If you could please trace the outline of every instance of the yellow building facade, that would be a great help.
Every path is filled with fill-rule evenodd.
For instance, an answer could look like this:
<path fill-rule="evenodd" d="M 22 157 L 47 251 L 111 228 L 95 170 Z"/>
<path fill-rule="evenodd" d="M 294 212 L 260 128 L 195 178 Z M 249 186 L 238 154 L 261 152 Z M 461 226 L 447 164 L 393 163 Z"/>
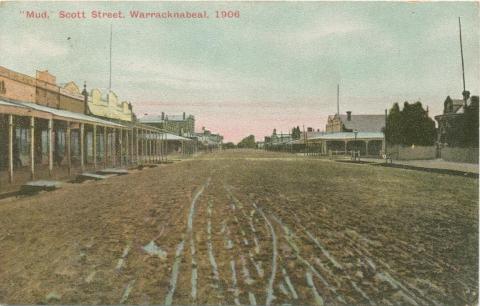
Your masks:
<path fill-rule="evenodd" d="M 107 118 L 131 122 L 133 115 L 131 104 L 125 101 L 120 103 L 117 95 L 112 91 L 105 93 L 98 89 L 92 89 L 88 99 L 88 108 L 89 112 L 93 115 L 102 117 Z"/>

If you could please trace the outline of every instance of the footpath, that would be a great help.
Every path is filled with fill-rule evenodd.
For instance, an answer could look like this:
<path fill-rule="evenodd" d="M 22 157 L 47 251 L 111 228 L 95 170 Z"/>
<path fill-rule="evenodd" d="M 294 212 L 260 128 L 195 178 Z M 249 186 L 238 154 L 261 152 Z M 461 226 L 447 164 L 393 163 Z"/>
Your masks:
<path fill-rule="evenodd" d="M 393 160 L 391 165 L 395 167 L 403 167 L 412 169 L 417 168 L 420 170 L 439 170 L 459 172 L 463 172 L 469 174 L 476 174 L 478 178 L 479 170 L 479 164 L 465 163 L 453 162 L 445 161 L 441 159 L 435 159 L 433 160 Z M 385 160 L 381 159 L 369 158 L 361 158 L 362 161 L 377 163 L 385 163 Z"/>

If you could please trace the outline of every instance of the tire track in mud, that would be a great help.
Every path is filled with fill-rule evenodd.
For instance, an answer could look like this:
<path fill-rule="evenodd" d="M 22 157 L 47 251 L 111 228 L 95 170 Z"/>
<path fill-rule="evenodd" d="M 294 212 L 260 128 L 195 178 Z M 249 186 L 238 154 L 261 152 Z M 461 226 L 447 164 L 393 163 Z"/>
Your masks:
<path fill-rule="evenodd" d="M 339 303 L 347 304 L 347 302 L 343 296 L 336 290 L 340 286 L 339 277 L 345 277 L 345 275 L 336 275 L 336 273 L 322 263 L 318 257 L 315 257 L 313 263 L 301 256 L 299 247 L 292 238 L 293 233 L 276 215 L 268 214 L 283 230 L 284 236 L 281 238 L 286 240 L 291 249 L 294 251 L 297 262 L 298 261 L 307 267 L 307 271 L 321 282 L 323 288 L 331 292 L 330 298 L 335 300 Z M 344 266 L 332 255 L 328 251 L 309 231 L 305 236 L 310 239 L 313 243 L 320 251 L 323 256 L 335 270 L 342 271 Z M 292 298 L 297 299 L 298 295 L 285 269 L 282 267 L 283 281 L 279 284 L 278 288 L 283 295 L 290 299 Z M 351 281 L 349 283 L 353 290 L 357 292 L 363 299 L 371 304 L 375 304 L 370 297 L 355 284 L 354 281 L 347 277 Z M 326 272 L 335 285 L 332 284 L 320 271 Z M 312 286 L 306 282 L 307 287 L 311 288 Z M 319 298 L 313 301 L 318 302 Z M 304 280 L 308 279 L 305 275 Z M 318 266 L 320 270 L 317 269 Z M 318 295 L 320 295 L 317 290 Z"/>
<path fill-rule="evenodd" d="M 275 231 L 272 225 L 262 210 L 258 208 L 254 202 L 253 204 L 254 208 L 259 212 L 265 221 L 270 231 L 272 239 L 272 246 L 273 250 L 272 255 L 271 274 L 268 282 L 268 286 L 266 289 L 267 293 L 267 297 L 265 303 L 266 305 L 270 305 L 274 298 L 274 287 L 275 277 L 277 269 L 277 258 L 278 254 L 277 247 L 277 239 Z"/>
<path fill-rule="evenodd" d="M 306 259 L 302 257 L 300 253 L 301 253 L 300 249 L 294 240 L 296 235 L 291 231 L 289 227 L 284 224 L 283 221 L 276 216 L 271 214 L 272 219 L 283 229 L 283 237 L 287 242 L 293 250 L 298 260 L 306 266 L 309 270 L 311 271 L 307 273 L 313 273 L 321 282 L 326 289 L 332 292 L 333 297 L 340 302 L 346 304 L 346 302 L 342 295 L 338 293 L 334 286 L 330 284 L 320 272 L 315 268 L 313 264 Z M 319 301 L 314 294 L 315 302 Z M 311 287 L 311 285 L 307 283 L 308 287 Z"/>
<path fill-rule="evenodd" d="M 400 301 L 407 304 L 415 305 L 438 304 L 435 300 L 425 297 L 421 291 L 417 291 L 411 284 L 405 283 L 393 277 L 389 271 L 378 270 L 378 266 L 383 264 L 376 264 L 371 254 L 361 250 L 362 246 L 357 247 L 358 243 L 348 237 L 344 237 L 352 255 L 359 260 L 356 265 L 345 267 L 342 261 L 335 257 L 317 237 L 302 225 L 299 219 L 295 224 L 301 228 L 298 237 L 285 223 L 274 214 L 268 213 L 253 202 L 252 205 L 265 221 L 266 227 L 273 237 L 271 229 L 266 221 L 270 218 L 284 231 L 281 239 L 285 239 L 291 249 L 295 254 L 296 259 L 307 268 L 304 280 L 313 297 L 313 302 L 318 304 L 334 302 L 345 304 L 362 302 L 367 302 L 371 305 L 375 305 L 379 295 L 384 297 L 380 300 L 385 304 L 393 304 Z M 267 295 L 266 304 L 272 303 L 275 296 L 273 291 L 278 290 L 284 296 L 289 299 L 299 298 L 298 294 L 291 281 L 285 268 L 280 266 L 282 272 L 283 280 L 279 280 L 278 286 L 274 286 L 272 280 L 273 273 L 270 276 L 266 291 Z M 363 277 L 362 270 L 365 265 L 375 272 L 375 279 L 390 286 L 394 293 L 386 295 L 367 282 L 357 282 L 358 277 Z M 306 242 L 316 249 L 317 256 L 308 254 L 311 259 L 302 257 L 300 245 L 295 241 L 299 239 Z M 235 203 L 242 203 L 232 194 L 230 186 L 227 191 Z M 365 286 L 375 293 L 373 297 L 363 290 Z M 232 203 L 232 210 L 237 212 L 242 211 Z M 249 220 L 248 222 L 252 233 L 256 231 Z M 274 263 L 272 258 L 271 267 L 277 269 L 278 263 Z M 321 283 L 320 287 L 315 286 L 315 278 Z M 340 288 L 342 292 L 349 292 L 345 297 L 340 293 Z M 243 217 L 248 220 L 249 216 L 242 212 Z M 241 232 L 239 237 L 245 237 L 245 233 Z M 306 291 L 301 290 L 302 298 Z M 240 218 L 234 218 L 238 223 Z M 283 257 L 278 259 L 283 262 Z M 353 277 L 353 274 L 361 276 Z M 271 224 L 274 231 L 274 226 Z"/>
<path fill-rule="evenodd" d="M 190 242 L 191 252 L 194 255 L 195 251 L 194 238 L 192 233 L 193 231 L 193 224 L 195 213 L 196 204 L 199 198 L 210 183 L 212 177 L 209 177 L 204 185 L 202 185 L 193 198 L 191 203 L 190 208 L 187 219 L 187 228 L 186 232 L 183 236 L 181 242 L 177 246 L 174 262 L 172 267 L 172 271 L 170 279 L 168 291 L 166 295 L 164 305 L 170 305 L 172 304 L 178 278 L 180 270 L 181 262 L 183 258 L 183 253 L 184 249 L 185 239 L 189 239 Z M 193 255 L 192 258 L 192 270 L 195 270 L 195 272 L 192 271 L 192 276 L 191 283 L 192 287 L 191 292 L 191 296 L 196 298 L 196 261 Z"/>
<path fill-rule="evenodd" d="M 235 305 L 241 305 L 239 298 L 240 293 L 237 283 L 238 283 L 236 269 L 234 260 L 231 260 L 230 263 L 231 271 L 232 277 L 231 275 L 232 283 L 232 289 L 234 297 L 234 301 Z"/>
<path fill-rule="evenodd" d="M 374 276 L 376 280 L 388 284 L 395 293 L 391 294 L 392 301 L 385 297 L 384 293 L 378 291 L 375 287 L 368 287 L 370 290 L 377 291 L 376 296 L 382 296 L 382 303 L 395 303 L 399 300 L 412 305 L 437 305 L 442 304 L 432 298 L 428 298 L 426 293 L 408 282 L 405 283 L 391 276 L 392 271 L 390 267 L 380 259 L 377 259 L 378 263 L 376 265 L 371 253 L 364 247 L 347 235 L 343 234 L 341 238 L 346 242 L 353 252 L 357 254 L 357 258 L 361 259 L 356 272 L 369 269 L 375 272 Z M 291 211 L 286 213 L 293 216 L 296 220 L 295 224 L 301 228 L 300 233 L 305 237 L 302 239 L 308 240 L 312 243 L 319 249 L 321 253 L 335 269 L 335 273 L 328 268 L 324 270 L 337 279 L 343 278 L 349 281 L 348 285 L 361 296 L 361 298 L 373 305 L 375 302 L 367 293 L 360 288 L 359 284 L 355 282 L 335 257 L 331 255 L 328 251 L 313 234 L 304 227 L 295 212 Z M 321 267 L 321 262 L 319 258 L 315 258 L 316 264 Z M 379 265 L 383 267 L 384 271 L 378 271 Z M 339 276 L 335 276 L 334 273 L 340 274 Z M 364 240 L 369 241 L 365 237 Z"/>
<path fill-rule="evenodd" d="M 369 268 L 375 272 L 375 276 L 374 277 L 389 284 L 392 289 L 399 290 L 393 295 L 412 305 L 417 305 L 422 304 L 426 305 L 431 304 L 438 305 L 442 304 L 433 299 L 427 298 L 425 293 L 416 288 L 407 282 L 405 284 L 401 281 L 391 276 L 392 269 L 380 259 L 375 260 L 383 267 L 385 271 L 378 271 L 379 264 L 376 265 L 372 255 L 365 247 L 361 246 L 362 241 L 367 241 L 369 240 L 354 231 L 350 230 L 360 236 L 360 243 L 351 238 L 348 231 L 344 234 L 340 235 L 342 239 L 346 240 L 348 246 L 361 258 L 359 266 L 359 271 L 368 269 Z M 304 226 L 300 224 L 301 229 L 306 233 L 308 238 L 324 253 L 329 260 L 334 260 L 319 242 Z M 351 279 L 350 275 L 345 276 L 350 282 L 354 290 L 358 292 L 365 299 L 371 303 L 374 303 L 368 295 Z M 392 303 L 389 299 L 384 298 L 385 302 Z M 417 293 L 412 292 L 417 290 Z M 295 214 L 293 215 L 298 219 Z"/>
<path fill-rule="evenodd" d="M 245 211 L 246 207 L 231 193 L 231 186 L 223 185 L 224 189 L 229 200 L 229 206 L 231 210 L 233 222 L 232 225 L 235 225 L 236 251 L 231 260 L 237 260 L 242 278 L 242 282 L 245 286 L 245 299 L 248 299 L 250 304 L 257 303 L 258 298 L 267 293 L 258 290 L 262 287 L 257 284 L 264 281 L 265 271 L 261 260 L 256 259 L 257 256 L 264 256 L 261 252 L 262 248 L 258 238 L 259 231 L 255 228 L 254 221 L 254 213 L 257 212 L 253 209 L 247 214 Z"/>
<path fill-rule="evenodd" d="M 223 291 L 221 287 L 220 280 L 220 275 L 218 270 L 218 266 L 215 258 L 213 246 L 212 241 L 212 225 L 211 221 L 213 206 L 212 201 L 208 200 L 207 215 L 207 243 L 208 257 L 212 271 L 213 279 L 215 283 L 214 286 L 221 291 Z"/>
<path fill-rule="evenodd" d="M 233 301 L 235 305 L 241 305 L 240 298 L 240 289 L 238 285 L 239 281 L 237 275 L 237 268 L 235 259 L 238 254 L 235 250 L 236 243 L 235 245 L 230 238 L 232 233 L 228 224 L 230 218 L 227 218 L 222 221 L 222 227 L 220 232 L 222 235 L 223 245 L 224 249 L 228 251 L 229 264 L 230 272 L 231 276 L 230 287 L 227 291 L 233 294 Z M 227 257 L 223 260 L 227 261 Z M 231 207 L 232 210 L 235 209 Z M 225 282 L 228 283 L 228 281 Z"/>
<path fill-rule="evenodd" d="M 277 257 L 279 257 L 277 248 L 278 238 L 275 229 L 263 209 L 259 207 L 255 202 L 250 203 L 263 218 L 272 238 L 272 255 L 273 255 L 271 264 L 272 272 L 268 283 L 266 304 L 271 303 L 275 297 L 274 292 L 274 283 L 277 270 Z M 295 300 L 299 298 L 297 291 L 291 281 L 285 268 L 281 267 L 283 280 L 278 286 L 280 290 L 287 298 Z M 283 237 L 295 251 L 295 257 L 312 270 L 315 275 L 321 279 L 330 288 L 332 288 L 324 279 L 313 267 L 309 262 L 301 257 L 296 246 L 291 244 L 284 234 Z M 280 227 L 288 232 L 289 230 L 284 227 L 282 223 Z M 275 220 L 275 216 L 270 215 L 271 218 L 278 223 L 278 220 Z M 279 258 L 282 262 L 286 259 Z M 340 301 L 344 300 L 340 297 L 339 297 Z"/>
<path fill-rule="evenodd" d="M 264 238 L 260 241 L 270 241 L 271 250 L 269 251 L 268 255 L 270 259 L 268 267 L 270 271 L 265 288 L 265 304 L 272 304 L 275 299 L 275 304 L 292 302 L 297 304 L 300 302 L 298 293 L 289 277 L 285 268 L 280 265 L 281 262 L 286 261 L 280 255 L 278 251 L 278 239 L 275 227 L 266 213 L 253 202 L 249 201 L 248 202 L 253 209 L 248 215 L 242 213 L 245 219 L 245 223 L 249 226 L 254 239 L 251 239 L 254 241 L 259 239 L 255 239 L 258 229 L 255 228 L 253 216 L 258 215 L 265 228 Z M 232 192 L 233 186 L 227 186 L 226 189 L 233 201 L 240 204 L 245 207 L 237 197 Z M 274 292 L 278 290 L 281 296 L 276 296 Z M 263 268 L 259 274 L 264 274 Z M 250 253 L 249 256 L 254 255 Z M 275 284 L 277 282 L 277 287 Z"/>

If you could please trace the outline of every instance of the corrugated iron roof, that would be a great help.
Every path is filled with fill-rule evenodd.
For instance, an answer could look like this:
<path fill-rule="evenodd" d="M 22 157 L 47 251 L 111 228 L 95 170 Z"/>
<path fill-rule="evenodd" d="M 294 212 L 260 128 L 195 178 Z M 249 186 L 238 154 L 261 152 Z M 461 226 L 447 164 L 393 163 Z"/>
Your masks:
<path fill-rule="evenodd" d="M 140 118 L 139 119 L 140 122 L 145 123 L 160 123 L 166 121 L 183 121 L 188 119 L 190 115 L 185 115 L 185 119 L 184 120 L 183 115 L 164 115 L 164 119 L 162 119 L 161 115 L 147 115 Z"/>
<path fill-rule="evenodd" d="M 340 115 L 340 118 L 346 129 L 356 130 L 360 132 L 381 132 L 383 127 L 385 126 L 385 115 L 355 115 L 351 114 L 351 120 L 348 120 L 348 115 Z"/>
<path fill-rule="evenodd" d="M 161 116 L 155 115 L 148 115 L 138 119 L 139 122 L 144 123 L 159 123 L 164 122 L 164 119 L 161 118 Z"/>
<path fill-rule="evenodd" d="M 165 140 L 182 141 L 192 141 L 192 139 L 187 138 L 173 134 L 169 133 L 163 133 L 163 138 L 162 136 L 161 140 Z M 155 136 L 150 134 L 147 134 L 145 135 L 147 139 L 152 138 L 157 138 Z"/>
<path fill-rule="evenodd" d="M 353 132 L 340 132 L 338 133 L 329 133 L 319 136 L 312 138 L 307 139 L 307 141 L 309 140 L 316 139 L 333 140 L 337 139 L 346 140 L 354 140 L 355 138 L 355 133 Z M 356 136 L 357 141 L 358 140 L 365 139 L 383 139 L 385 135 L 381 132 L 358 132 Z"/>
<path fill-rule="evenodd" d="M 65 119 L 70 119 L 80 121 L 84 121 L 104 125 L 115 127 L 126 127 L 126 126 L 98 118 L 79 113 L 71 112 L 69 111 L 56 109 L 45 106 L 39 105 L 34 103 L 21 101 L 8 101 L 4 99 L 0 99 L 0 102 L 4 105 L 13 106 L 23 108 L 28 108 L 39 111 L 49 113 L 55 116 L 61 117 Z"/>
<path fill-rule="evenodd" d="M 307 142 L 313 140 L 342 140 L 340 141 L 349 140 L 355 140 L 355 133 L 351 132 L 339 132 L 335 133 L 327 133 L 322 135 L 306 138 Z M 358 132 L 356 136 L 356 140 L 366 140 L 364 139 L 373 140 L 380 140 L 384 139 L 384 134 L 381 132 Z M 303 144 L 305 139 L 301 138 L 302 139 L 295 140 L 288 143 L 289 144 Z"/>

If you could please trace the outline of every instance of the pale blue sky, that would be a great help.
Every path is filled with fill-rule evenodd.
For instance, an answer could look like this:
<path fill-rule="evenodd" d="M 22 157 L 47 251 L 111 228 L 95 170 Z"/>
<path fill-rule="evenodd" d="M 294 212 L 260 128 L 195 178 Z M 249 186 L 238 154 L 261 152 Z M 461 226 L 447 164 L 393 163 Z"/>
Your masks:
<path fill-rule="evenodd" d="M 428 105 L 432 114 L 440 114 L 445 96 L 461 97 L 462 90 L 457 17 L 462 18 L 467 87 L 474 94 L 479 94 L 479 8 L 476 2 L 438 2 L 430 3 L 398 2 L 160 2 L 91 2 L 87 3 L 37 2 L 9 2 L 0 5 L 0 65 L 31 75 L 38 69 L 47 69 L 57 76 L 59 83 L 73 80 L 81 85 L 85 79 L 89 87 L 108 87 L 108 54 L 109 26 L 113 23 L 113 89 L 122 99 L 131 101 L 137 114 L 179 113 L 185 111 L 196 116 L 198 129 L 205 126 L 226 135 L 226 140 L 237 140 L 252 133 L 261 138 L 273 130 L 286 131 L 294 124 L 324 129 L 326 117 L 336 111 L 336 83 L 341 83 L 341 112 L 380 114 L 394 102 L 419 100 Z M 88 15 L 91 9 L 129 12 L 134 9 L 145 11 L 208 11 L 210 18 L 206 20 L 142 20 L 126 18 L 119 20 L 59 20 L 55 13 L 61 10 L 84 10 Z M 49 10 L 49 20 L 27 20 L 20 14 L 20 10 Z M 232 20 L 215 19 L 215 9 L 240 10 L 241 18 Z"/>

